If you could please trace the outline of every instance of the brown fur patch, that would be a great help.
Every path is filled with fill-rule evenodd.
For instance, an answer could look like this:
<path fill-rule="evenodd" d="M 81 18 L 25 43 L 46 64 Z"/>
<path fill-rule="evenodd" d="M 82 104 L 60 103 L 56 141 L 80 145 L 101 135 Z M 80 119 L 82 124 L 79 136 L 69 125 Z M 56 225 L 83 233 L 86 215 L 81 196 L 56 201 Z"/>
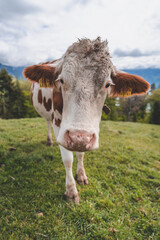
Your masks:
<path fill-rule="evenodd" d="M 54 60 L 50 62 L 50 64 L 54 63 L 58 60 Z"/>
<path fill-rule="evenodd" d="M 38 94 L 38 101 L 41 105 L 42 103 L 42 91 L 43 90 L 39 89 Z"/>
<path fill-rule="evenodd" d="M 41 63 L 41 65 L 50 64 L 50 61 L 46 61 L 48 62 Z"/>
<path fill-rule="evenodd" d="M 44 86 L 48 86 L 49 83 L 49 86 L 53 86 L 58 76 L 58 72 L 57 72 L 55 67 L 49 66 L 49 65 L 45 63 L 40 65 L 35 65 L 25 68 L 23 72 L 25 78 L 29 79 L 31 81 L 35 82 L 39 82 L 40 79 L 44 81 L 43 82 Z"/>
<path fill-rule="evenodd" d="M 52 123 L 54 119 L 54 111 L 51 116 L 52 118 Z"/>
<path fill-rule="evenodd" d="M 62 93 L 57 91 L 54 87 L 53 92 L 53 104 L 54 112 L 56 110 L 61 114 L 62 114 L 63 106 L 63 102 Z"/>
<path fill-rule="evenodd" d="M 30 91 L 30 96 L 32 104 L 33 106 L 33 94 L 34 86 L 34 82 L 31 86 Z"/>
<path fill-rule="evenodd" d="M 50 64 L 51 64 L 57 61 L 58 60 L 52 60 L 54 61 L 49 61 L 42 63 L 41 64 L 41 65 Z"/>
<path fill-rule="evenodd" d="M 47 111 L 50 111 L 52 106 L 52 100 L 50 99 L 49 98 L 47 102 L 46 99 L 46 97 L 44 97 L 43 100 L 44 107 L 45 107 Z"/>
<path fill-rule="evenodd" d="M 61 120 L 59 119 L 55 119 L 55 124 L 58 128 L 60 126 L 61 122 Z"/>
<path fill-rule="evenodd" d="M 31 90 L 30 95 L 30 96 L 32 104 L 33 106 L 33 92 Z"/>
<path fill-rule="evenodd" d="M 147 93 L 150 87 L 150 84 L 141 77 L 139 76 L 126 73 L 122 73 L 120 72 L 112 76 L 113 83 L 115 83 L 115 85 L 111 86 L 111 91 L 110 95 L 113 97 L 118 97 L 116 96 L 124 97 L 128 97 L 132 95 L 138 95 Z"/>

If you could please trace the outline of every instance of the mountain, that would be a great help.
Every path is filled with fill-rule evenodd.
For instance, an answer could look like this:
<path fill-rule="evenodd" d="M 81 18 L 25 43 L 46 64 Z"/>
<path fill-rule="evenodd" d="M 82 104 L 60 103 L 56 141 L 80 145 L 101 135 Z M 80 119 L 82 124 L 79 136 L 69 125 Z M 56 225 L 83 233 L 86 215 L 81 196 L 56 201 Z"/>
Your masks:
<path fill-rule="evenodd" d="M 160 87 L 160 69 L 154 68 L 148 68 L 146 69 L 123 69 L 123 71 L 133 74 L 141 76 L 147 81 L 151 84 L 154 83 L 155 83 L 156 87 Z M 18 79 L 24 79 L 22 71 L 23 73 L 24 66 L 19 67 L 7 66 L 0 64 L 0 69 L 2 68 L 6 68 L 9 73 Z"/>
<path fill-rule="evenodd" d="M 17 67 L 2 65 L 0 62 L 0 69 L 5 68 L 7 70 L 9 74 L 14 76 L 15 78 L 20 79 L 24 79 L 23 74 L 23 72 L 22 74 L 24 67 L 25 69 L 25 66 Z"/>
<path fill-rule="evenodd" d="M 128 69 L 124 70 L 126 69 L 122 70 L 125 71 L 131 74 L 133 74 L 141 76 L 147 81 L 151 84 L 154 83 L 155 83 L 156 87 L 160 87 L 160 69 L 154 68 L 148 68 L 146 69 Z"/>

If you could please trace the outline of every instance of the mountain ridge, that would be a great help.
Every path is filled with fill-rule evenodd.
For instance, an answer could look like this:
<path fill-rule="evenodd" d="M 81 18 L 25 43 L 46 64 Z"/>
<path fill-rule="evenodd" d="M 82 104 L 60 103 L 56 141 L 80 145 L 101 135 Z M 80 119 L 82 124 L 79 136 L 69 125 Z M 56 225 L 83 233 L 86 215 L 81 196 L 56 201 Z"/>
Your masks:
<path fill-rule="evenodd" d="M 155 83 L 156 87 L 160 87 L 160 68 L 136 68 L 134 69 L 122 69 L 122 71 L 129 72 L 127 73 L 138 75 L 142 77 L 151 84 L 154 83 Z M 20 79 L 25 79 L 23 75 L 23 70 L 26 66 L 17 67 L 9 66 L 4 65 L 0 63 L 0 69 L 5 68 L 9 73 L 10 74 L 14 76 L 15 78 Z"/>

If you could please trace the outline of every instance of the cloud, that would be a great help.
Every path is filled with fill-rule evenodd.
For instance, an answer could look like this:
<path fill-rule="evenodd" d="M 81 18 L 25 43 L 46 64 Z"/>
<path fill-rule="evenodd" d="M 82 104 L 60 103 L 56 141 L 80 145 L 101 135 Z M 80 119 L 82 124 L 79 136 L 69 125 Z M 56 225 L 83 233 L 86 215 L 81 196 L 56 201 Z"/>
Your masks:
<path fill-rule="evenodd" d="M 39 10 L 38 6 L 34 6 L 34 5 L 26 1 L 17 0 L 11 1 L 13 0 L 7 0 L 5 1 L 1 0 L 0 3 L 0 7 L 1 11 L 0 16 L 1 22 L 3 22 L 7 20 L 9 23 L 9 21 L 13 21 L 14 19 L 19 20 L 17 19 L 23 18 L 24 15 L 34 13 L 38 11 Z"/>
<path fill-rule="evenodd" d="M 119 57 L 126 57 L 130 56 L 131 57 L 136 57 L 147 56 L 160 55 L 160 51 L 148 51 L 142 52 L 138 49 L 134 49 L 130 51 L 124 51 L 120 49 L 116 49 L 113 53 L 114 56 Z"/>
<path fill-rule="evenodd" d="M 69 46 L 79 38 L 86 37 L 93 39 L 100 35 L 104 39 L 108 38 L 109 44 L 109 48 L 114 61 L 118 67 L 125 66 L 129 66 L 133 67 L 141 65 L 141 60 L 146 68 L 149 64 L 160 67 L 160 62 L 157 62 L 160 55 L 160 16 L 159 14 L 160 4 L 159 0 L 136 0 L 132 2 L 128 0 L 90 0 L 86 1 L 82 0 L 67 0 L 63 1 L 51 0 L 13 0 L 0 0 L 0 7 L 1 11 L 0 20 L 0 62 L 4 64 L 15 66 L 19 66 L 32 64 L 45 61 L 51 59 L 60 58 Z"/>
<path fill-rule="evenodd" d="M 160 68 L 160 55 L 152 55 L 154 56 L 149 56 L 133 57 L 129 56 L 125 57 L 113 57 L 112 60 L 113 64 L 119 69 L 128 69 L 141 68 L 139 69 L 148 68 Z"/>

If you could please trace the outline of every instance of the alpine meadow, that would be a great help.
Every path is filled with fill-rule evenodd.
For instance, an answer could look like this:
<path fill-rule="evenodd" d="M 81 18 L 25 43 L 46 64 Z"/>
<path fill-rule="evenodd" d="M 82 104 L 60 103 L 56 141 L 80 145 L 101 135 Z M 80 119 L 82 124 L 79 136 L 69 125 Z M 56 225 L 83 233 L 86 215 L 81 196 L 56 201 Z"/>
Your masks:
<path fill-rule="evenodd" d="M 0 240 L 160 240 L 160 0 L 112 0 L 68 0 L 64 1 L 48 0 L 0 0 L 0 180 Z"/>
<path fill-rule="evenodd" d="M 89 185 L 77 185 L 81 200 L 79 206 L 70 202 L 66 202 L 64 198 L 65 184 L 65 170 L 61 159 L 59 149 L 54 137 L 54 146 L 50 147 L 46 145 L 46 122 L 41 118 L 33 118 L 27 119 L 0 120 L 0 173 L 1 189 L 0 193 L 1 223 L 0 239 L 5 240 L 21 239 L 25 240 L 32 239 L 98 239 L 152 239 L 156 240 L 160 239 L 160 210 L 159 206 L 160 190 L 160 126 L 156 125 L 140 123 L 101 121 L 100 142 L 100 149 L 86 153 L 84 162 L 87 176 L 89 181 Z M 76 160 L 74 160 L 73 169 L 74 177 L 76 173 Z"/>

